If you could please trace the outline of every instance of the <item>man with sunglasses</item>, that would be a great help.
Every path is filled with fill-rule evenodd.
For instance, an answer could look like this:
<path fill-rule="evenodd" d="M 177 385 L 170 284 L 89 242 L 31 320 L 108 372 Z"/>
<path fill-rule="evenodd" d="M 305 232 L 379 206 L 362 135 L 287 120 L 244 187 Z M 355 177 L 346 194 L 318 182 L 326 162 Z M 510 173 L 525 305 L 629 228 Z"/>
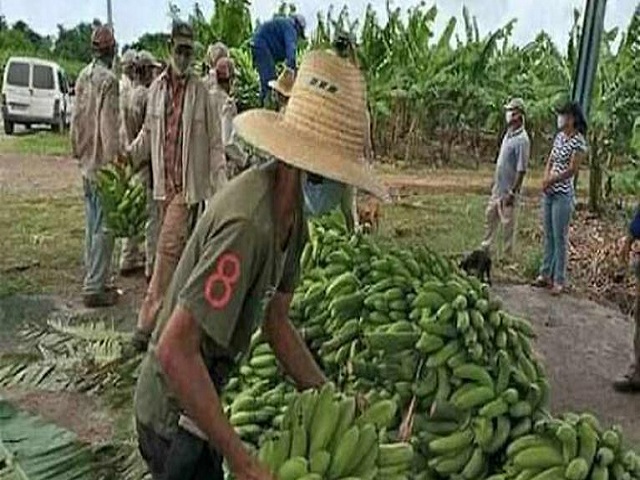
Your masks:
<path fill-rule="evenodd" d="M 175 22 L 171 33 L 169 66 L 150 86 L 145 122 L 140 133 L 129 149 L 133 160 L 137 164 L 150 157 L 152 161 L 153 197 L 161 206 L 160 223 L 154 268 L 139 315 L 134 347 L 142 351 L 146 350 L 148 339 L 155 326 L 155 318 L 202 204 L 211 197 L 226 181 L 225 161 L 219 116 L 206 85 L 191 69 L 194 56 L 194 36 L 192 26 L 182 22 Z"/>

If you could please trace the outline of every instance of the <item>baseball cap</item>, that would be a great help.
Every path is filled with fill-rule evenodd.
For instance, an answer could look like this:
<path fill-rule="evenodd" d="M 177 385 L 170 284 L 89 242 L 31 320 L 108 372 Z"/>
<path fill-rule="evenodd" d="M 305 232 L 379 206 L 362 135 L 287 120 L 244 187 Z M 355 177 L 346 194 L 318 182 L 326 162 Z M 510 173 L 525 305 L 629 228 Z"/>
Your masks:
<path fill-rule="evenodd" d="M 152 54 L 145 50 L 143 50 L 139 52 L 138 51 L 137 60 L 138 65 L 145 67 L 147 66 L 158 67 L 161 65 Z"/>
<path fill-rule="evenodd" d="M 302 38 L 306 38 L 306 34 L 305 34 L 307 23 L 305 17 L 301 14 L 297 13 L 297 14 L 292 15 L 291 19 L 292 18 L 299 29 L 301 34 Z"/>
<path fill-rule="evenodd" d="M 171 39 L 174 45 L 183 45 L 191 47 L 195 46 L 194 45 L 194 34 L 192 26 L 186 22 L 180 21 L 175 21 L 172 26 Z"/>
<path fill-rule="evenodd" d="M 505 110 L 519 110 L 519 111 L 524 113 L 526 110 L 525 104 L 523 99 L 519 97 L 514 97 L 505 105 L 504 106 Z"/>
<path fill-rule="evenodd" d="M 115 47 L 115 38 L 113 32 L 109 26 L 101 25 L 93 30 L 91 41 L 94 48 L 101 51 L 109 49 Z"/>

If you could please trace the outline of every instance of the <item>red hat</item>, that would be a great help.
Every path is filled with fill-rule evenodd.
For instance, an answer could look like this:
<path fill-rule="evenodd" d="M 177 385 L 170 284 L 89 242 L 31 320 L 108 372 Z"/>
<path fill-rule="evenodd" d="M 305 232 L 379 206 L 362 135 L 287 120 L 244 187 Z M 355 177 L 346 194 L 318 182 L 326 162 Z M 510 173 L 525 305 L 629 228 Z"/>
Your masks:
<path fill-rule="evenodd" d="M 93 32 L 92 37 L 92 46 L 99 51 L 103 51 L 115 47 L 115 38 L 112 30 L 109 26 L 101 25 L 96 28 Z"/>

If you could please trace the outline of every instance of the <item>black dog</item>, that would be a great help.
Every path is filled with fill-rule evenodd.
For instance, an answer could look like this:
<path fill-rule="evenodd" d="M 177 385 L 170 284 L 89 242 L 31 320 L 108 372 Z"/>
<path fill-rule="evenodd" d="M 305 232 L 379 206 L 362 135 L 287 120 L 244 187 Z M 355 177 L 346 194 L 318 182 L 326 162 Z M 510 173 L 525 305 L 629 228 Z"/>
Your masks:
<path fill-rule="evenodd" d="M 464 256 L 459 266 L 462 269 L 470 275 L 474 275 L 482 281 L 490 285 L 492 284 L 491 277 L 491 273 L 492 261 L 488 252 L 482 249 L 478 249 Z"/>

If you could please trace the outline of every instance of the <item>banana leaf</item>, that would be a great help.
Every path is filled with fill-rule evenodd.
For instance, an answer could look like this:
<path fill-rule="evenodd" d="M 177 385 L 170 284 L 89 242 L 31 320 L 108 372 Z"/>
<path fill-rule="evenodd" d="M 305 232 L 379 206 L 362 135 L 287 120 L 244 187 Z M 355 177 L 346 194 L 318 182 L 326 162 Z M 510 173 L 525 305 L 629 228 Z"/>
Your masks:
<path fill-rule="evenodd" d="M 44 421 L 40 418 L 21 412 L 5 400 L 0 398 L 0 480 L 60 480 L 93 479 L 95 469 L 91 447 L 78 441 L 75 434 Z"/>

